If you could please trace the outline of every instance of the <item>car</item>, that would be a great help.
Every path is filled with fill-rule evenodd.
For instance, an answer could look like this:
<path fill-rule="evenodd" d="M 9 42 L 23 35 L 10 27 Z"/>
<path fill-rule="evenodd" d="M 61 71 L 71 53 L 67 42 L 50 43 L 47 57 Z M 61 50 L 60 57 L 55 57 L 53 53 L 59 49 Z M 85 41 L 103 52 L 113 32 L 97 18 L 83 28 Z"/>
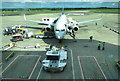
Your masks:
<path fill-rule="evenodd" d="M 12 42 L 23 41 L 23 36 L 21 35 L 13 35 L 11 40 Z"/>
<path fill-rule="evenodd" d="M 116 63 L 119 68 L 120 68 L 120 61 L 119 59 Z"/>

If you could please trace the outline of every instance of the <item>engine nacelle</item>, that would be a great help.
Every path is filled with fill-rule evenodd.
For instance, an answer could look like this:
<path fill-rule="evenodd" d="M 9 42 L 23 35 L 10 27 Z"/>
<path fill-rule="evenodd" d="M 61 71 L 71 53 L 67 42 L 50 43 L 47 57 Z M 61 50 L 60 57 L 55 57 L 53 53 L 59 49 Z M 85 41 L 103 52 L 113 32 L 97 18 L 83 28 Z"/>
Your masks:
<path fill-rule="evenodd" d="M 76 33 L 79 29 L 79 27 L 75 25 L 74 27 L 73 25 L 73 29 Z"/>
<path fill-rule="evenodd" d="M 51 29 L 51 26 L 46 26 L 45 30 L 48 31 L 52 30 Z"/>

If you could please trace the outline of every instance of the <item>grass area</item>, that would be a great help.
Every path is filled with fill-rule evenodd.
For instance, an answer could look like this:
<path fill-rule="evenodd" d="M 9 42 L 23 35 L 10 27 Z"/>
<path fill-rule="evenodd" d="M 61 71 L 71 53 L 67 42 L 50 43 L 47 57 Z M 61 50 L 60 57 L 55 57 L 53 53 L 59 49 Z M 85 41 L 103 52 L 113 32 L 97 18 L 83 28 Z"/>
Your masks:
<path fill-rule="evenodd" d="M 47 10 L 32 10 L 26 11 L 20 10 L 22 11 L 3 11 L 2 14 L 6 15 L 10 15 L 19 14 L 17 15 L 26 14 L 32 14 L 45 13 L 57 13 L 61 11 L 57 11 Z"/>
<path fill-rule="evenodd" d="M 62 9 L 34 9 L 24 10 L 20 9 L 22 10 L 18 9 L 20 10 L 15 9 L 17 10 L 2 10 L 2 14 L 7 15 L 15 15 L 28 14 L 32 14 L 45 13 L 61 13 L 62 11 Z M 95 9 L 65 9 L 65 12 L 78 11 L 89 10 L 89 12 L 99 13 L 103 12 L 101 13 L 118 13 L 118 9 L 100 9 L 102 8 L 98 9 L 99 8 Z"/>
<path fill-rule="evenodd" d="M 92 10 L 89 12 L 100 13 L 102 12 L 103 13 L 118 13 L 118 9 L 95 9 L 93 12 Z"/>

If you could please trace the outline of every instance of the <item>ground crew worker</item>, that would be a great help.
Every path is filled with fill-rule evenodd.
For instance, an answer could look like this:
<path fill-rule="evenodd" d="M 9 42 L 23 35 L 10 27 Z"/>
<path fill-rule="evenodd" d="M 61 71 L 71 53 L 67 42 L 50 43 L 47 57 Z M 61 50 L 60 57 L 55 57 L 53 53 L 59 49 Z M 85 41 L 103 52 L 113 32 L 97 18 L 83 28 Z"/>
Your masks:
<path fill-rule="evenodd" d="M 103 42 L 103 45 L 102 50 L 105 50 L 105 46 L 104 48 L 105 45 L 105 42 Z"/>
<path fill-rule="evenodd" d="M 98 43 L 98 50 L 100 50 L 100 40 Z"/>
<path fill-rule="evenodd" d="M 92 40 L 93 36 L 88 37 L 90 38 L 90 42 L 92 42 Z"/>
<path fill-rule="evenodd" d="M 97 26 L 97 21 L 96 24 Z"/>

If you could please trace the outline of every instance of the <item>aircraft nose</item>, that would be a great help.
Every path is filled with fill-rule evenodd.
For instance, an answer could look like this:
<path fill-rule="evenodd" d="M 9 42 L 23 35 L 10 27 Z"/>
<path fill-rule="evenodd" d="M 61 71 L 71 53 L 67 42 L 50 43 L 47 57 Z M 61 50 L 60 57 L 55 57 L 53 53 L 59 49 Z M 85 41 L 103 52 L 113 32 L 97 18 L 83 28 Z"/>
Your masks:
<path fill-rule="evenodd" d="M 58 32 L 60 33 L 56 33 L 56 38 L 59 39 L 63 39 L 65 34 L 64 32 Z"/>
<path fill-rule="evenodd" d="M 62 37 L 58 36 L 58 40 L 59 39 Z"/>
<path fill-rule="evenodd" d="M 64 36 L 60 35 L 55 36 L 58 38 L 56 39 L 63 39 L 63 37 Z"/>

